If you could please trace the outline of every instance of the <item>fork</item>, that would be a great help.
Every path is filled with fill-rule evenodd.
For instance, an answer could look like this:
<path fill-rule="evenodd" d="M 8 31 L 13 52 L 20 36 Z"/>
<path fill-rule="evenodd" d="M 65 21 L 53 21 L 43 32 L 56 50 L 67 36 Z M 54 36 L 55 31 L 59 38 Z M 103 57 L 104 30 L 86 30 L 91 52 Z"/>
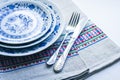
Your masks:
<path fill-rule="evenodd" d="M 79 20 L 75 20 L 78 22 L 74 30 L 73 34 L 72 34 L 67 46 L 63 53 L 55 64 L 53 69 L 54 69 L 55 72 L 59 72 L 62 71 L 63 68 L 65 64 L 68 54 L 70 50 L 74 44 L 75 40 L 76 40 L 83 29 L 86 24 L 87 24 L 88 20 L 89 20 L 87 16 L 84 16 L 84 19 L 82 16 L 80 20 L 78 19 Z M 80 14 L 79 12 L 78 14 Z M 79 17 L 79 16 L 78 15 L 78 17 Z M 76 23 L 77 22 L 75 22 L 75 23 Z"/>
<path fill-rule="evenodd" d="M 66 33 L 63 40 L 62 41 L 60 45 L 53 55 L 51 57 L 47 62 L 47 65 L 53 65 L 56 61 L 58 54 L 62 45 L 66 39 L 69 34 L 70 33 L 74 30 L 78 23 L 80 18 L 80 14 L 76 13 L 77 12 L 73 12 L 68 24 L 67 28 L 66 29 Z"/>

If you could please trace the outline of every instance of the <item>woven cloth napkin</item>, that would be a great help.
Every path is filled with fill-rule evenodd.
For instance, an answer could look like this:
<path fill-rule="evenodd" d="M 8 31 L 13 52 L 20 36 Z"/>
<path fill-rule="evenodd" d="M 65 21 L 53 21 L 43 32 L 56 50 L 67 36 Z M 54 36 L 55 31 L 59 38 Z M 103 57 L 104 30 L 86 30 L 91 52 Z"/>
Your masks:
<path fill-rule="evenodd" d="M 89 70 L 88 74 L 89 74 L 111 63 L 120 58 L 120 48 L 109 39 L 105 33 L 92 22 L 89 20 L 88 22 L 76 40 L 69 53 L 68 58 L 64 67 L 63 71 L 59 73 L 55 73 L 53 70 L 53 67 L 50 67 L 46 66 L 46 62 L 51 56 L 53 54 L 60 44 L 65 34 L 64 32 L 57 41 L 51 46 L 45 50 L 41 52 L 32 55 L 21 57 L 14 57 L 0 56 L 0 80 L 52 80 L 71 79 L 79 79 L 82 77 L 79 77 L 84 71 Z M 73 11 L 74 10 L 78 10 L 83 14 L 77 6 L 75 6 L 73 2 L 70 0 L 54 0 L 51 2 L 53 2 L 59 7 L 67 22 L 69 17 Z M 59 57 L 65 49 L 70 39 L 70 35 L 71 36 L 70 34 L 65 41 L 61 49 L 60 48 L 60 53 L 58 57 L 59 59 Z M 84 14 L 83 17 L 85 16 Z"/>

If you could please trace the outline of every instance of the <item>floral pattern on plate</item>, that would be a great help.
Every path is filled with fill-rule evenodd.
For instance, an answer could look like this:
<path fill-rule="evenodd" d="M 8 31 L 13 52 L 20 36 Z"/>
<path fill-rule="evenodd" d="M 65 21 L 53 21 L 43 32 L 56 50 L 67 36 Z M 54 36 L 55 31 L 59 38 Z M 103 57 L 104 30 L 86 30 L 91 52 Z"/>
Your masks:
<path fill-rule="evenodd" d="M 11 3 L 13 2 L 11 2 L 5 5 L 0 8 L 0 37 L 1 35 L 0 41 L 4 43 L 17 44 L 19 44 L 29 42 L 34 40 L 37 39 L 42 36 L 49 30 L 52 20 L 52 19 L 49 12 L 44 6 L 43 4 L 39 4 L 27 1 L 19 1 L 15 2 Z"/>

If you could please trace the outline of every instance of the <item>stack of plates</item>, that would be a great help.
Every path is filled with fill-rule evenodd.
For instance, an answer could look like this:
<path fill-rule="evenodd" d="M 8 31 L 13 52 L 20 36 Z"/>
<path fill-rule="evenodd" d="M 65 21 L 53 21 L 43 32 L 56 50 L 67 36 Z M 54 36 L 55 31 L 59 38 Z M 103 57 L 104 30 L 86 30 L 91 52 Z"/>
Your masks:
<path fill-rule="evenodd" d="M 45 49 L 54 43 L 59 37 L 64 29 L 63 18 L 56 5 L 46 0 L 6 0 L 3 2 L 1 2 L 0 9 L 0 53 L 1 55 L 12 56 L 23 56 L 32 54 L 36 53 Z"/>

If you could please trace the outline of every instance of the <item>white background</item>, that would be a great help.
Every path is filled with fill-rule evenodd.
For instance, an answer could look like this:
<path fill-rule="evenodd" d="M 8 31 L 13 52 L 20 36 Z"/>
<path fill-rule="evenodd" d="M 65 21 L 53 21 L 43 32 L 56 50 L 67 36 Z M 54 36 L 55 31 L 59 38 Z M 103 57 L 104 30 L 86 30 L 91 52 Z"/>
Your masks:
<path fill-rule="evenodd" d="M 107 34 L 119 47 L 120 45 L 120 0 L 73 0 L 73 1 L 93 22 Z M 88 80 L 120 80 L 120 61 L 115 64 L 95 74 L 87 79 Z"/>

